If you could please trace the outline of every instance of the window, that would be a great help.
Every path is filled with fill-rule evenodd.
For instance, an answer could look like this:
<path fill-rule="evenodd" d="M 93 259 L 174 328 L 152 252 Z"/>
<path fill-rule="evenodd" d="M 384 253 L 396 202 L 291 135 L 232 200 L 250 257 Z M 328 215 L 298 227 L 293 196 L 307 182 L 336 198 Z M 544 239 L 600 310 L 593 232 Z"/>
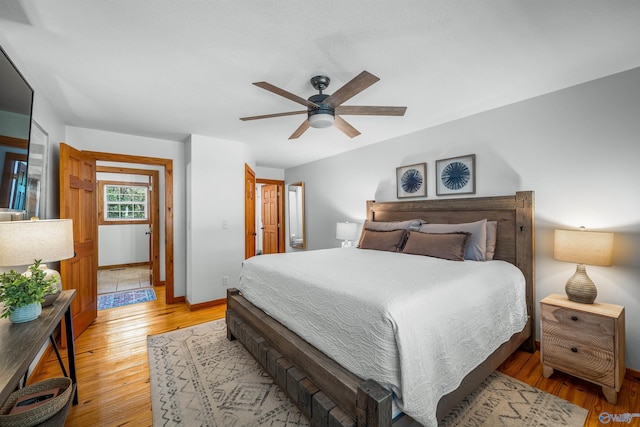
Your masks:
<path fill-rule="evenodd" d="M 125 222 L 144 223 L 149 223 L 149 208 L 148 204 L 149 194 L 149 186 L 146 184 L 105 182 L 101 181 L 100 184 L 102 196 L 102 208 L 101 223 L 121 223 Z"/>

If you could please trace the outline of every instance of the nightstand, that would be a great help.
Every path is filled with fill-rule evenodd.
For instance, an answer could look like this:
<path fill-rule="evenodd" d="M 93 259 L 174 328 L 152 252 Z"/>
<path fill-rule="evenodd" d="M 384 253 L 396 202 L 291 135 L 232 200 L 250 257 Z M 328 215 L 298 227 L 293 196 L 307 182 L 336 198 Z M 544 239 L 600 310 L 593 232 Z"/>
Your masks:
<path fill-rule="evenodd" d="M 625 374 L 625 318 L 624 307 L 616 305 L 597 302 L 590 304 L 584 304 L 571 301 L 564 295 L 552 294 L 540 301 L 541 325 L 541 360 L 543 367 L 543 376 L 548 379 L 553 373 L 554 369 L 573 375 L 601 386 L 607 401 L 615 405 Z"/>

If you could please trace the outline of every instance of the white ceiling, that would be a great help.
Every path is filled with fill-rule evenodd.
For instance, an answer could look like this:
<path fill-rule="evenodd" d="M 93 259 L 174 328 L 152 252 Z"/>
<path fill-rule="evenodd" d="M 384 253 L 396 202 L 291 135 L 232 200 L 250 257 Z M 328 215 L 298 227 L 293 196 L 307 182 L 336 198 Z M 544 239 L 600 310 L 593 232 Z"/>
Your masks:
<path fill-rule="evenodd" d="M 253 148 L 259 166 L 286 168 L 409 133 L 434 125 L 640 66 L 640 0 L 486 0 L 323 1 L 277 0 L 0 0 L 0 43 L 20 58 L 14 58 L 42 93 L 68 125 L 181 141 L 190 133 L 246 143 Z M 365 69 L 382 80 L 344 104 L 408 106 L 405 117 L 344 116 L 363 134 L 351 140 L 335 128 L 308 130 L 299 140 L 287 140 L 305 116 L 294 116 L 242 122 L 239 117 L 300 110 L 300 105 L 250 84 L 263 80 L 305 98 L 316 93 L 309 83 L 311 77 L 320 73 L 331 77 L 330 94 Z"/>

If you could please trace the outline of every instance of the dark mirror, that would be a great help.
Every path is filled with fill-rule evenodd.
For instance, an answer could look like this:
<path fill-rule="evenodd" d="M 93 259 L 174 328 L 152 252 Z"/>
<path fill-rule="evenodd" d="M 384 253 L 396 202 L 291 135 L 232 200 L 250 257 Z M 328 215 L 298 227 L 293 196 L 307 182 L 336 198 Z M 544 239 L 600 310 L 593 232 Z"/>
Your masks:
<path fill-rule="evenodd" d="M 25 215 L 20 213 L 26 210 L 28 144 L 30 135 L 33 97 L 33 91 L 3 50 L 0 47 L 0 190 L 0 220 L 15 219 L 17 214 L 21 220 Z M 18 211 L 14 216 L 9 213 Z"/>

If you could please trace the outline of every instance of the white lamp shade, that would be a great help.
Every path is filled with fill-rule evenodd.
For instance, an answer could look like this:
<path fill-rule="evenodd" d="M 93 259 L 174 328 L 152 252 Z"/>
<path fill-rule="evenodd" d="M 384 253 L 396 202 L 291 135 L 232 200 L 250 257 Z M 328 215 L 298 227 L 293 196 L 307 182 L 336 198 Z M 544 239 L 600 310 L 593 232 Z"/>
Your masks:
<path fill-rule="evenodd" d="M 339 222 L 336 227 L 336 239 L 341 240 L 355 240 L 358 225 L 357 223 Z"/>
<path fill-rule="evenodd" d="M 44 263 L 67 259 L 74 257 L 73 227 L 72 219 L 58 219 L 56 220 L 37 220 L 0 222 L 0 266 L 9 266 L 30 265 L 36 260 L 40 260 Z"/>
<path fill-rule="evenodd" d="M 613 242 L 614 234 L 607 232 L 596 232 L 577 230 L 555 230 L 554 241 L 554 259 L 567 262 L 600 266 L 611 266 L 612 262 Z"/>

